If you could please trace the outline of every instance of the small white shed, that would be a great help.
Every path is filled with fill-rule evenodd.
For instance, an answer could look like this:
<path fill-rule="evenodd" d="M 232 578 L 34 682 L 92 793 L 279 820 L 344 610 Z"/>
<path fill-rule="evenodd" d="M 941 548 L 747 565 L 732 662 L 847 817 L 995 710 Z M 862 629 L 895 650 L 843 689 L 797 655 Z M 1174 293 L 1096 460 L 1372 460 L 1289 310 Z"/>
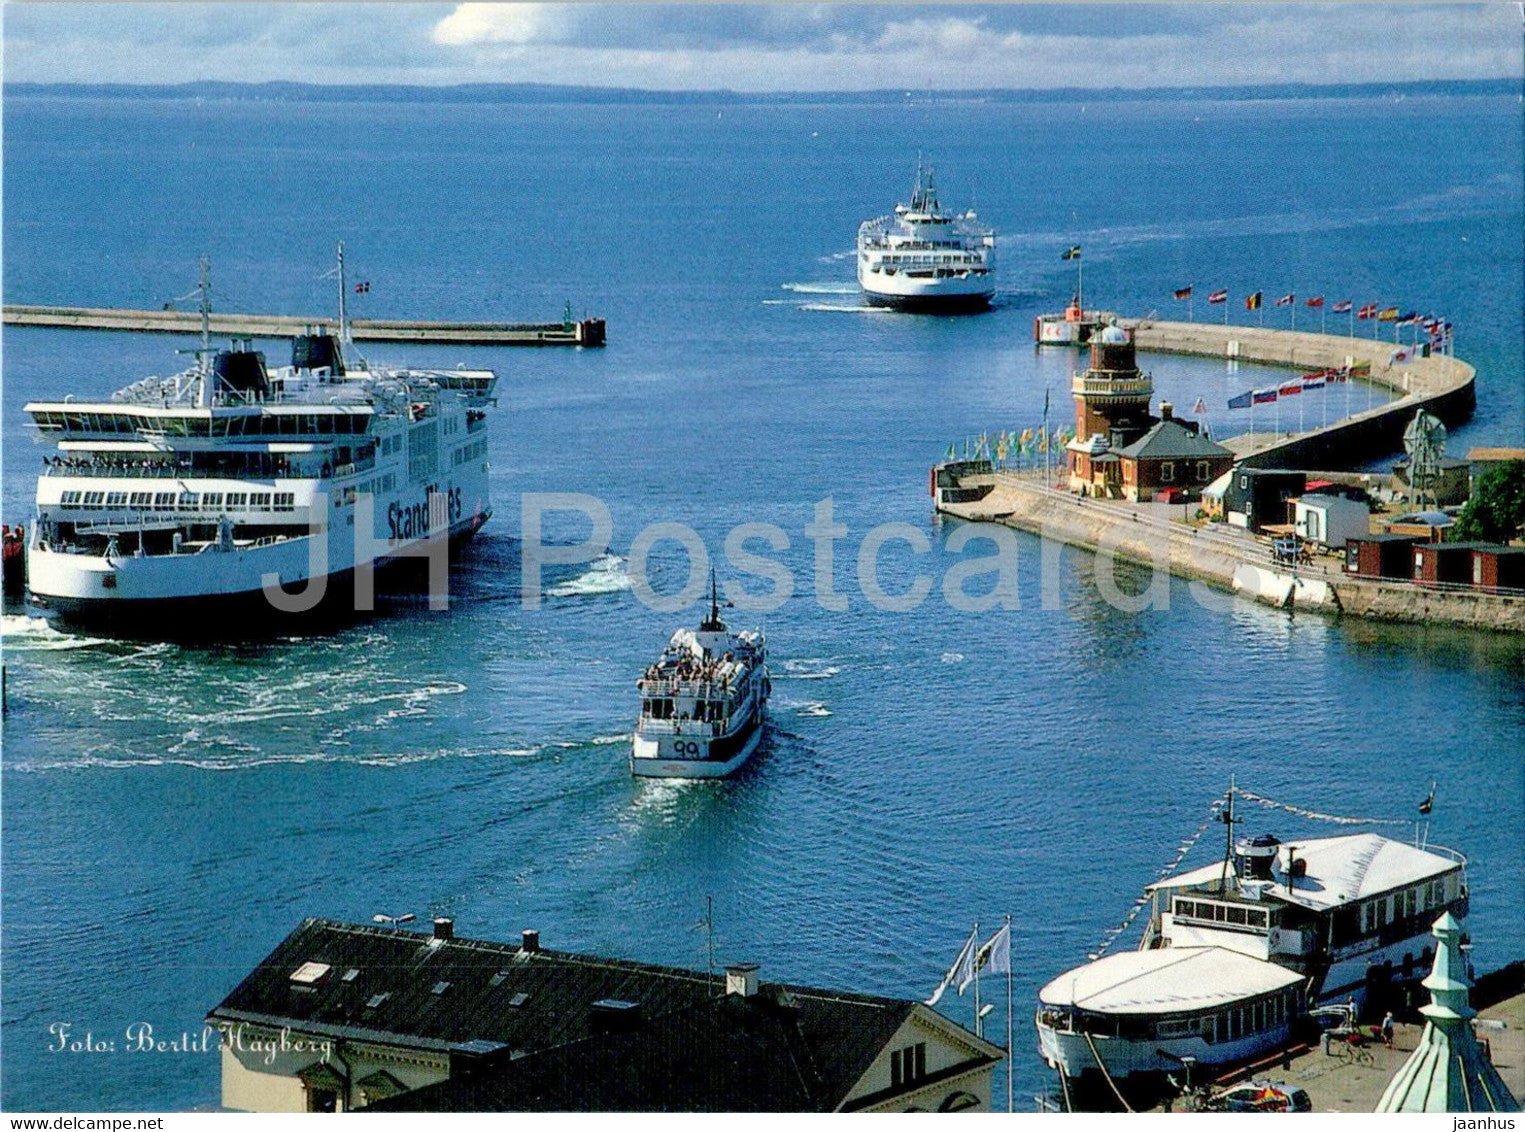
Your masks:
<path fill-rule="evenodd" d="M 1343 548 L 1349 538 L 1365 538 L 1370 532 L 1370 514 L 1368 503 L 1336 495 L 1308 494 L 1294 500 L 1294 524 L 1297 534 L 1305 540 L 1332 548 Z"/>

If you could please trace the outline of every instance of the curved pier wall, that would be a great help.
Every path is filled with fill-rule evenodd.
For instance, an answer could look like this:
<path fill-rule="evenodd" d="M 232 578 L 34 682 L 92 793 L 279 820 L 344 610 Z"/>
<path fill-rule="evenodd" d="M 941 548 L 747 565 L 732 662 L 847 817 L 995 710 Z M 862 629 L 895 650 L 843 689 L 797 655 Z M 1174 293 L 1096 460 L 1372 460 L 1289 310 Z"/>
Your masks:
<path fill-rule="evenodd" d="M 1368 381 L 1401 395 L 1397 399 L 1354 414 L 1321 428 L 1271 439 L 1250 449 L 1240 449 L 1243 463 L 1250 466 L 1312 468 L 1334 470 L 1353 469 L 1402 451 L 1402 434 L 1418 409 L 1425 408 L 1450 426 L 1469 419 L 1475 406 L 1475 368 L 1455 357 L 1433 356 L 1402 365 L 1388 365 L 1395 343 L 1375 339 L 1218 324 L 1166 322 L 1144 319 L 1128 321 L 1140 350 L 1237 360 L 1304 371 L 1368 364 L 1371 371 Z"/>

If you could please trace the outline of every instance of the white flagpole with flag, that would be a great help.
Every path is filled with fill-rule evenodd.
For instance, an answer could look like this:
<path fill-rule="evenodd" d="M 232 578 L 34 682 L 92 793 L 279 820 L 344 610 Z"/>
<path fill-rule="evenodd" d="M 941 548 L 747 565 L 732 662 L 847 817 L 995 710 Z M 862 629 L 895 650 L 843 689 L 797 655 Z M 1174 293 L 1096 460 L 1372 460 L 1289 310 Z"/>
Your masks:
<path fill-rule="evenodd" d="M 962 993 L 963 986 L 967 981 L 967 973 L 972 965 L 976 943 L 977 927 L 963 945 L 953 963 L 929 999 L 924 1000 L 924 1004 L 934 1008 L 951 984 L 959 983 L 959 993 Z"/>

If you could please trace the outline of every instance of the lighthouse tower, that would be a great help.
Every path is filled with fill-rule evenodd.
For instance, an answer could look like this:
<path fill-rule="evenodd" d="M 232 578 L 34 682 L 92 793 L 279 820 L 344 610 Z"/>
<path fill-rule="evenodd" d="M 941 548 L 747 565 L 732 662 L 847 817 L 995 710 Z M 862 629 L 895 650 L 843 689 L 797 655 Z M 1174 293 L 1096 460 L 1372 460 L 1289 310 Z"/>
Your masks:
<path fill-rule="evenodd" d="M 1156 420 L 1149 412 L 1153 391 L 1152 377 L 1138 369 L 1133 341 L 1123 329 L 1112 322 L 1091 339 L 1090 367 L 1071 381 L 1076 410 L 1075 439 L 1069 444 L 1070 488 L 1083 494 L 1107 496 L 1121 493 L 1121 469 L 1115 452 L 1143 435 Z"/>

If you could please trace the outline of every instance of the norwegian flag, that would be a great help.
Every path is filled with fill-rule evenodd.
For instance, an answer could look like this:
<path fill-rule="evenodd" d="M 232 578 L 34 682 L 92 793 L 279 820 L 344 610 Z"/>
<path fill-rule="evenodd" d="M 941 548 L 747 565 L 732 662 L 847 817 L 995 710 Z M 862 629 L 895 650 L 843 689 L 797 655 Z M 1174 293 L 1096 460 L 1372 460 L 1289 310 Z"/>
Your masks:
<path fill-rule="evenodd" d="M 1347 300 L 1334 303 L 1330 308 L 1333 313 L 1348 313 L 1352 311 L 1353 305 L 1352 301 Z"/>
<path fill-rule="evenodd" d="M 1295 302 L 1295 294 L 1287 294 L 1276 300 L 1274 305 L 1279 307 L 1293 305 Z"/>
<path fill-rule="evenodd" d="M 1211 304 L 1221 304 L 1226 302 L 1228 298 L 1228 290 L 1218 290 L 1210 293 L 1207 300 Z"/>
<path fill-rule="evenodd" d="M 1323 296 L 1317 296 L 1306 299 L 1306 306 L 1310 308 L 1322 308 L 1325 304 L 1325 300 Z"/>
<path fill-rule="evenodd" d="M 1361 306 L 1357 313 L 1357 318 L 1361 320 L 1369 320 L 1377 317 L 1378 309 L 1376 303 L 1372 303 Z"/>

